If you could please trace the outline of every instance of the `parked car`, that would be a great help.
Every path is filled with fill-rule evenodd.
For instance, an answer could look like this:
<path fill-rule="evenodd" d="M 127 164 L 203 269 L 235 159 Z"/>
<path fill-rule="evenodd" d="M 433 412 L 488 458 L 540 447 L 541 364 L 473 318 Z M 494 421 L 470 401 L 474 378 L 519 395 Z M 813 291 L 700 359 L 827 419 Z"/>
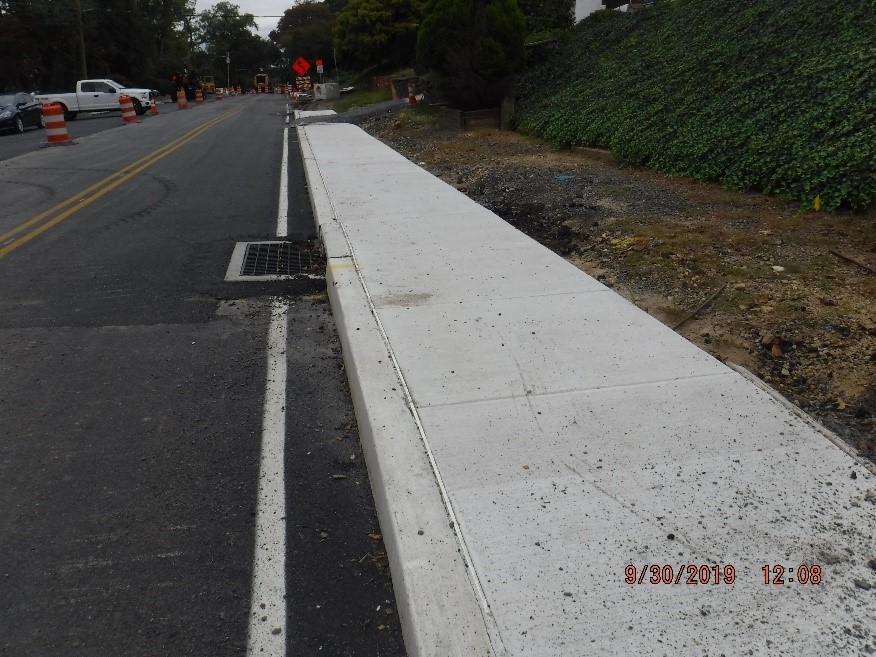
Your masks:
<path fill-rule="evenodd" d="M 31 95 L 23 92 L 13 93 L 0 94 L 0 131 L 10 130 L 20 133 L 28 126 L 33 126 L 38 128 L 45 127 L 41 102 Z"/>

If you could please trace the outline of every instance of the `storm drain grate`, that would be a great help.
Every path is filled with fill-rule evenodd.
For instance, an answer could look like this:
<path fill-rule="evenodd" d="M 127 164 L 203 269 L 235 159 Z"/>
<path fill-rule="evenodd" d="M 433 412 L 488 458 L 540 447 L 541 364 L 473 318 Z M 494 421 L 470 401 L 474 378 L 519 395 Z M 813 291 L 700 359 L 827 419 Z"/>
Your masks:
<path fill-rule="evenodd" d="M 262 241 L 260 242 L 242 242 L 236 244 L 226 275 L 226 281 L 261 280 L 279 280 L 296 277 L 324 277 L 326 262 L 320 245 L 309 242 Z"/>

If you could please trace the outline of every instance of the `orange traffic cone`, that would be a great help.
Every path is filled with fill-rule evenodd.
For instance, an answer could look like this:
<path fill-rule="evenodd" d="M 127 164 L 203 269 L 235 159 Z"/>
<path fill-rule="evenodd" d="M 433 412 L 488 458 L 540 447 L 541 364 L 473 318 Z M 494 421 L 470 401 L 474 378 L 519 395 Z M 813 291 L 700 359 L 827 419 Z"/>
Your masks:
<path fill-rule="evenodd" d="M 413 83 L 408 83 L 408 102 L 409 106 L 413 106 L 417 104 L 417 100 L 414 91 L 414 87 Z"/>
<path fill-rule="evenodd" d="M 70 141 L 65 122 L 63 108 L 59 103 L 43 104 L 43 113 L 45 121 L 45 129 L 48 145 L 70 145 Z"/>
<path fill-rule="evenodd" d="M 154 100 L 152 101 L 151 110 L 151 114 L 154 116 L 158 114 L 157 102 Z"/>
<path fill-rule="evenodd" d="M 122 94 L 119 99 L 122 115 L 124 123 L 138 123 L 139 120 L 134 109 L 131 97 Z"/>

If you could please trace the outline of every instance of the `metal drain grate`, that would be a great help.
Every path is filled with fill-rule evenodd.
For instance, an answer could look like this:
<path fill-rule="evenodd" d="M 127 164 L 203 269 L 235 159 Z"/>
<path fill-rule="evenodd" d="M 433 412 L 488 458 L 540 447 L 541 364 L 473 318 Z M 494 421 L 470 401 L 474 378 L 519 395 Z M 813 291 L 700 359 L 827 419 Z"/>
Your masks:
<path fill-rule="evenodd" d="M 316 277 L 324 277 L 326 262 L 320 245 L 310 242 L 294 242 L 264 241 L 237 243 L 225 277 L 227 281 L 260 280 L 280 280 L 299 276 Z"/>

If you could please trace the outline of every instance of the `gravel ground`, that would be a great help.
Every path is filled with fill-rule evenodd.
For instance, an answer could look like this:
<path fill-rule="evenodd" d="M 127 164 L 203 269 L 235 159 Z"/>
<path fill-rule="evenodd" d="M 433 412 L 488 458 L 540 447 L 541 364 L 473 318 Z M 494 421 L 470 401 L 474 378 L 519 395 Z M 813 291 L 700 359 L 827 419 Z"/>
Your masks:
<path fill-rule="evenodd" d="M 486 129 L 470 132 L 440 126 L 434 108 L 407 108 L 397 100 L 393 105 L 375 106 L 339 115 L 339 120 L 353 122 L 608 285 L 722 361 L 734 362 L 748 369 L 844 439 L 863 456 L 876 462 L 876 274 L 841 257 L 848 256 L 876 269 L 876 210 L 867 214 L 814 213 L 773 197 L 732 192 L 711 184 L 667 177 L 648 170 L 620 167 L 609 152 L 590 149 L 557 150 L 549 144 L 511 132 Z"/>

